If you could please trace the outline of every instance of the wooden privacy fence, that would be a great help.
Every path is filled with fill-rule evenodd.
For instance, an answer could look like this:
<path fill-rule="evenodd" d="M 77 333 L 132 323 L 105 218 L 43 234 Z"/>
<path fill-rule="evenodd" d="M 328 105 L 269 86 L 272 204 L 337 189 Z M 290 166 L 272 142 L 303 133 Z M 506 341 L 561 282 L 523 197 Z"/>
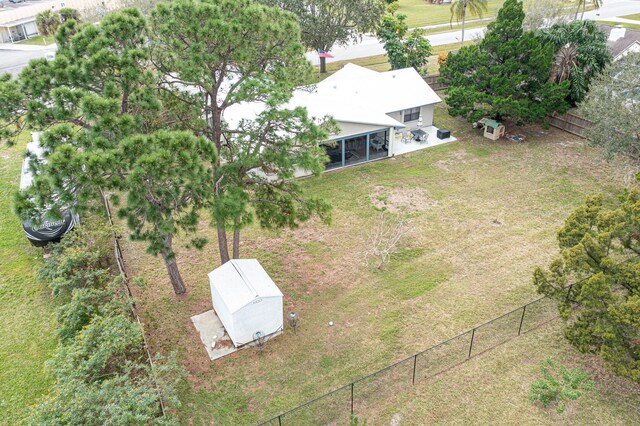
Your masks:
<path fill-rule="evenodd" d="M 585 130 L 589 128 L 593 123 L 590 121 L 571 113 L 566 113 L 561 115 L 554 113 L 549 118 L 549 124 L 555 127 L 584 138 L 585 136 Z"/>
<path fill-rule="evenodd" d="M 432 75 L 427 75 L 423 76 L 424 81 L 435 91 L 442 90 L 446 89 L 448 87 L 438 82 L 439 74 L 430 74 Z"/>

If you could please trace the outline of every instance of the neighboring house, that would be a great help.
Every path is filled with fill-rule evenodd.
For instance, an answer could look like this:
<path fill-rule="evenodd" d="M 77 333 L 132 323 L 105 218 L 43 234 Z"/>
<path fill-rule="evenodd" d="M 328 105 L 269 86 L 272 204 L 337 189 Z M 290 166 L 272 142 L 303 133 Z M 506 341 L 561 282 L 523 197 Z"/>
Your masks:
<path fill-rule="evenodd" d="M 35 17 L 29 17 L 27 18 L 19 19 L 14 21 L 10 21 L 5 23 L 0 23 L 0 42 L 5 43 L 14 43 L 18 41 L 25 40 L 39 35 L 39 33 L 35 21 Z"/>
<path fill-rule="evenodd" d="M 383 72 L 378 72 L 348 63 L 344 68 L 311 87 L 297 89 L 287 107 L 305 107 L 310 116 L 319 120 L 330 115 L 337 122 L 339 129 L 324 146 L 330 159 L 326 169 L 332 169 L 375 160 L 421 149 L 440 143 L 456 140 L 450 137 L 438 139 L 436 134 L 438 129 L 433 125 L 434 106 L 443 101 L 413 68 Z M 224 118 L 233 128 L 242 119 L 251 119 L 261 108 L 254 104 L 244 104 L 228 109 Z M 427 140 L 422 142 L 414 141 L 411 131 L 418 128 L 425 132 Z"/>
<path fill-rule="evenodd" d="M 612 26 L 602 24 L 598 24 L 598 27 L 604 32 L 607 37 L 607 43 L 612 53 L 614 62 L 633 52 L 640 52 L 640 31 L 627 29 L 619 25 L 614 27 Z"/>
<path fill-rule="evenodd" d="M 0 8 L 0 43 L 12 43 L 30 38 L 39 35 L 37 27 L 35 23 L 36 15 L 45 10 L 50 10 L 57 11 L 64 7 L 73 8 L 82 11 L 98 8 L 106 10 L 112 10 L 122 6 L 120 0 L 28 0 L 18 3 L 14 3 L 0 0 L 1 7 Z"/>

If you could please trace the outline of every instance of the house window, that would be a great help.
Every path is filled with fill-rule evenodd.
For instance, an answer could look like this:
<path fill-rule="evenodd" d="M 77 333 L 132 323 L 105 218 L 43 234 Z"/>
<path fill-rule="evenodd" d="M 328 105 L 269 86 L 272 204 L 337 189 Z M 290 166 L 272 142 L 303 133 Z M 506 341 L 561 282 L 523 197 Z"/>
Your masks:
<path fill-rule="evenodd" d="M 405 110 L 404 110 L 403 114 L 405 123 L 407 122 L 414 121 L 418 120 L 420 115 L 420 109 L 418 106 L 417 108 L 413 108 Z"/>

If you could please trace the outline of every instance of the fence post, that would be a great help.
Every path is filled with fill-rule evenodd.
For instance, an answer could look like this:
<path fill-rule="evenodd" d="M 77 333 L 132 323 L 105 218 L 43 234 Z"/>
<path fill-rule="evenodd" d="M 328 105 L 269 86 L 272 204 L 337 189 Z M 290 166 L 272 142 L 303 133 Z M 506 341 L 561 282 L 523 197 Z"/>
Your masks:
<path fill-rule="evenodd" d="M 281 417 L 281 415 L 279 415 L 278 418 L 278 422 L 279 426 L 282 426 Z"/>
<path fill-rule="evenodd" d="M 476 329 L 475 327 L 472 331 L 472 335 L 471 338 L 469 351 L 468 358 L 472 357 L 471 356 L 473 344 Z"/>
<path fill-rule="evenodd" d="M 523 308 L 523 311 L 520 323 L 519 325 L 518 336 L 520 336 L 522 328 L 523 322 L 525 315 L 527 305 L 526 304 Z"/>
<path fill-rule="evenodd" d="M 413 370 L 412 384 L 415 384 L 416 371 L 417 359 L 418 354 L 417 353 L 414 357 Z"/>
<path fill-rule="evenodd" d="M 351 416 L 355 415 L 354 414 L 354 382 L 352 382 L 351 385 Z"/>

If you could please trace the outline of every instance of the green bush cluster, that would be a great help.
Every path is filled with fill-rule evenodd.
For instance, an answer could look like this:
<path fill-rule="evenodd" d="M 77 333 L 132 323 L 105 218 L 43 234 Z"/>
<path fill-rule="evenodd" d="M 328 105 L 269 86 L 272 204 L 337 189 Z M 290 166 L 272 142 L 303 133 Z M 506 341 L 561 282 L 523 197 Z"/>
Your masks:
<path fill-rule="evenodd" d="M 594 383 L 586 372 L 579 369 L 572 369 L 556 364 L 551 358 L 547 358 L 541 368 L 541 377 L 537 379 L 531 384 L 530 391 L 530 401 L 535 402 L 540 401 L 544 408 L 555 406 L 557 414 L 561 414 L 566 410 L 567 402 L 578 400 L 585 392 L 593 389 Z"/>
<path fill-rule="evenodd" d="M 53 297 L 61 303 L 57 316 L 59 345 L 54 355 L 46 364 L 47 370 L 56 379 L 52 391 L 34 408 L 28 424 L 80 424 L 84 425 L 135 424 L 173 424 L 171 417 L 161 416 L 160 395 L 166 404 L 176 407 L 178 403 L 173 383 L 164 379 L 169 376 L 176 377 L 175 362 L 157 362 L 153 372 L 146 357 L 141 329 L 131 310 L 122 277 L 115 274 L 109 231 L 103 224 L 84 225 L 66 236 L 61 243 L 54 246 L 40 273 L 41 277 L 51 289 Z"/>

